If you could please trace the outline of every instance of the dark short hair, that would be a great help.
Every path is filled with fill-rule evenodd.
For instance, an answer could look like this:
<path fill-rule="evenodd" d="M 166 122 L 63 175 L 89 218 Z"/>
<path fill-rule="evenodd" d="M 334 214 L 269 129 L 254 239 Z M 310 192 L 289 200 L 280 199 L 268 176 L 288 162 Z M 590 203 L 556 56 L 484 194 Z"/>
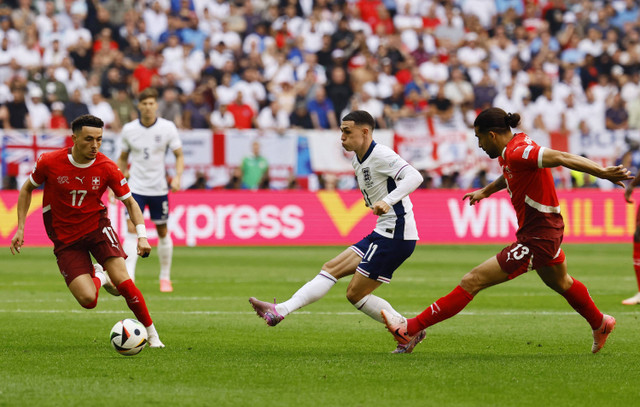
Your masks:
<path fill-rule="evenodd" d="M 366 125 L 373 129 L 375 128 L 375 121 L 373 117 L 368 112 L 361 110 L 356 110 L 349 113 L 342 118 L 342 121 L 354 121 L 355 124 L 359 126 Z"/>
<path fill-rule="evenodd" d="M 520 115 L 517 113 L 508 113 L 499 108 L 493 107 L 484 110 L 477 116 L 474 122 L 474 125 L 479 133 L 483 133 L 487 131 L 493 131 L 504 132 L 516 127 L 517 127 L 520 121 Z"/>
<path fill-rule="evenodd" d="M 139 100 L 140 102 L 148 98 L 152 98 L 157 101 L 158 99 L 158 91 L 154 88 L 149 87 L 145 89 L 140 93 Z"/>
<path fill-rule="evenodd" d="M 73 120 L 71 124 L 71 128 L 74 134 L 79 134 L 83 127 L 88 126 L 86 127 L 104 128 L 104 122 L 99 118 L 95 116 L 89 114 L 85 114 L 80 116 Z"/>

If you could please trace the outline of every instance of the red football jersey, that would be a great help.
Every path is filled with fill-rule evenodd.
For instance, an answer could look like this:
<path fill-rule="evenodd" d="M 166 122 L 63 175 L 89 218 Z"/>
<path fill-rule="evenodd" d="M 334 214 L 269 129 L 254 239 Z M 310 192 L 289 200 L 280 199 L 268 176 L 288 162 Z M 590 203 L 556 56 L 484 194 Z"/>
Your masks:
<path fill-rule="evenodd" d="M 524 133 L 517 133 L 505 148 L 499 160 L 511 199 L 513 205 L 516 211 L 519 228 L 515 235 L 525 237 L 533 237 L 543 239 L 552 239 L 563 235 L 564 225 L 556 192 L 553 178 L 550 168 L 542 168 L 542 159 L 545 148 L 538 145 Z"/>
<path fill-rule="evenodd" d="M 38 159 L 30 176 L 30 180 L 35 187 L 44 183 L 43 206 L 43 215 L 51 210 L 51 224 L 57 239 L 65 243 L 73 242 L 84 235 L 97 229 L 99 220 L 102 216 L 106 216 L 106 208 L 101 199 L 107 187 L 111 188 L 118 199 L 123 200 L 131 195 L 126 179 L 120 171 L 116 164 L 102 153 L 98 152 L 96 159 L 86 165 L 75 162 L 71 154 L 71 148 L 65 148 L 52 152 L 42 154 Z"/>

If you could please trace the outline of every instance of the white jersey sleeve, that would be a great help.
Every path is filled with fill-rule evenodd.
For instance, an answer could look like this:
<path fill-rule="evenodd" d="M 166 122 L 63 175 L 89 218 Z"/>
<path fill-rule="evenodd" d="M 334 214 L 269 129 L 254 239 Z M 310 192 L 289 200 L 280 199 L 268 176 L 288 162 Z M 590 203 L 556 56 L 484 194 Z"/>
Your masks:
<path fill-rule="evenodd" d="M 411 177 L 411 181 L 402 187 L 410 191 L 406 193 L 402 190 L 395 194 L 392 193 L 398 188 L 398 184 L 408 168 L 418 172 L 390 148 L 373 142 L 371 146 L 361 161 L 355 155 L 352 162 L 356 173 L 357 181 L 367 206 L 371 207 L 373 203 L 384 200 L 391 194 L 390 206 L 392 207 L 389 212 L 378 217 L 375 232 L 383 236 L 390 238 L 408 240 L 419 240 L 411 202 L 408 193 L 412 191 L 412 183 L 415 177 Z M 397 194 L 398 200 L 394 202 Z"/>

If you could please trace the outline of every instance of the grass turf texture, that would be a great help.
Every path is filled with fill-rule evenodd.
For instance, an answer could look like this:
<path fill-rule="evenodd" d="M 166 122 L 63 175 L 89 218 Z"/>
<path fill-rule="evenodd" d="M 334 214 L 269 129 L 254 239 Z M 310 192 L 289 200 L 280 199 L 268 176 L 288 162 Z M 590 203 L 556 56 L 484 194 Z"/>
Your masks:
<path fill-rule="evenodd" d="M 429 329 L 426 340 L 410 355 L 391 355 L 396 343 L 381 325 L 355 310 L 345 299 L 347 280 L 340 281 L 325 298 L 292 315 L 275 328 L 269 327 L 252 312 L 248 297 L 285 300 L 343 248 L 317 247 L 176 248 L 174 254 L 174 293 L 160 294 L 157 282 L 157 257 L 138 261 L 138 280 L 166 349 L 146 349 L 138 356 L 124 357 L 113 351 L 107 337 L 116 320 L 132 316 L 121 297 L 113 297 L 101 290 L 97 309 L 83 310 L 66 289 L 50 249 L 24 247 L 22 255 L 12 256 L 6 248 L 0 256 L 0 406 L 144 405 L 165 406 L 386 406 L 393 405 L 452 406 L 496 405 L 505 406 L 531 406 L 636 405 L 640 393 L 639 306 L 625 307 L 619 302 L 636 291 L 630 245 L 564 245 L 570 273 L 586 284 L 600 309 L 617 317 L 618 325 L 604 349 L 597 356 L 590 353 L 592 337 L 588 324 L 532 273 L 480 293 L 461 314 Z M 376 291 L 406 316 L 412 316 L 452 289 L 467 270 L 496 253 L 502 246 L 418 246 L 416 252 L 397 272 L 393 282 Z"/>

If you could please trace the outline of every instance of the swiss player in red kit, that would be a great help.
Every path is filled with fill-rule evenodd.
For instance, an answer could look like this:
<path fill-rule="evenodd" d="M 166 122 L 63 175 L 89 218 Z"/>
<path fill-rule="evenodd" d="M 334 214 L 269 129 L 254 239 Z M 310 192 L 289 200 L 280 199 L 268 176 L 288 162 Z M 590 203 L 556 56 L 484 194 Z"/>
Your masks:
<path fill-rule="evenodd" d="M 518 225 L 515 242 L 465 275 L 458 286 L 450 293 L 434 302 L 431 306 L 414 318 L 406 320 L 381 311 L 387 327 L 398 343 L 406 343 L 424 329 L 460 313 L 481 289 L 508 281 L 530 270 L 535 270 L 546 285 L 563 296 L 576 311 L 587 320 L 593 331 L 592 353 L 596 353 L 603 347 L 616 322 L 612 316 L 602 314 L 594 303 L 585 286 L 579 281 L 567 274 L 567 265 L 564 253 L 561 248 L 564 226 L 550 168 L 561 166 L 593 175 L 624 187 L 623 181 L 633 178 L 624 166 L 603 167 L 583 157 L 539 146 L 523 133 L 513 134 L 510 129 L 518 126 L 520 115 L 506 112 L 498 108 L 489 108 L 479 114 L 474 123 L 475 132 L 480 147 L 492 158 L 498 158 L 503 171 L 500 177 L 482 189 L 465 194 L 463 200 L 469 198 L 469 203 L 473 205 L 506 187 L 517 215 Z"/>
<path fill-rule="evenodd" d="M 134 316 L 147 327 L 149 347 L 164 347 L 154 326 L 142 294 L 130 278 L 125 267 L 125 254 L 107 215 L 107 210 L 101 199 L 107 187 L 111 188 L 116 196 L 124 203 L 136 228 L 138 236 L 138 254 L 146 258 L 152 249 L 147 241 L 142 212 L 131 194 L 126 180 L 116 164 L 99 151 L 102 140 L 104 122 L 95 116 L 82 115 L 71 123 L 73 147 L 43 154 L 39 157 L 29 178 L 21 188 L 18 201 L 18 228 L 12 240 L 11 249 L 12 254 L 20 253 L 24 240 L 25 221 L 31 202 L 32 192 L 44 183 L 43 206 L 43 218 L 46 231 L 53 243 L 59 269 L 69 289 L 81 306 L 90 309 L 96 306 L 100 287 L 104 286 L 107 291 L 115 295 L 123 295 Z M 90 254 L 97 260 L 98 264 L 92 265 Z"/>

